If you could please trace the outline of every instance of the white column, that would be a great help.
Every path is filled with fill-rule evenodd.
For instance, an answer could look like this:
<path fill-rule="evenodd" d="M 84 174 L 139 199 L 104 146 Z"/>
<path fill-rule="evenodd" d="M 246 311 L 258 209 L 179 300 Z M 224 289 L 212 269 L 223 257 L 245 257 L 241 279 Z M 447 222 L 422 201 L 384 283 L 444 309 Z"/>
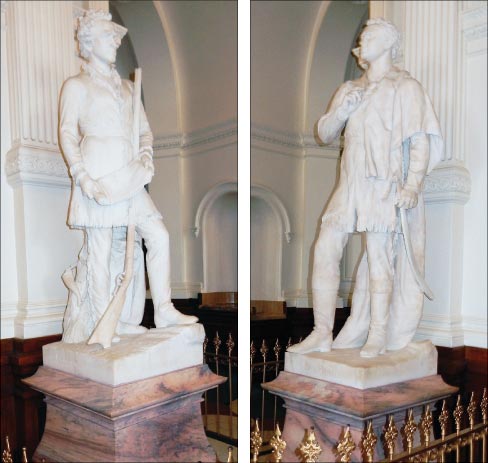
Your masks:
<path fill-rule="evenodd" d="M 403 41 L 403 66 L 426 88 L 439 118 L 445 143 L 444 161 L 426 178 L 425 187 L 427 226 L 426 277 L 436 296 L 435 302 L 426 301 L 423 318 L 418 331 L 418 338 L 430 338 L 438 345 L 451 346 L 464 345 L 468 331 L 482 321 L 473 302 L 470 279 L 477 278 L 469 268 L 483 269 L 480 255 L 486 256 L 486 233 L 480 239 L 479 224 L 483 222 L 479 215 L 486 217 L 486 177 L 478 172 L 486 172 L 486 141 L 479 120 L 486 120 L 486 95 L 486 72 L 486 2 L 432 1 L 403 1 L 399 2 L 371 2 L 370 15 L 382 16 L 391 21 L 401 30 Z M 471 71 L 469 55 L 473 53 L 484 53 L 485 67 L 479 66 L 477 72 Z M 486 308 L 486 297 L 474 290 L 481 306 Z M 470 337 L 486 339 L 486 329 Z M 469 323 L 464 320 L 469 311 Z M 476 94 L 481 96 L 476 104 Z M 477 211 L 477 221 L 473 206 Z"/>
<path fill-rule="evenodd" d="M 58 97 L 62 83 L 69 76 L 75 73 L 75 46 L 73 30 L 73 2 L 42 1 L 7 2 L 6 39 L 8 68 L 11 144 L 5 165 L 5 170 L 9 183 L 13 189 L 18 296 L 14 335 L 21 338 L 42 336 L 61 332 L 61 325 L 67 294 L 60 278 L 62 271 L 75 259 L 80 246 L 80 232 L 69 231 L 66 225 L 70 181 L 67 174 L 67 170 L 58 147 L 57 130 Z"/>

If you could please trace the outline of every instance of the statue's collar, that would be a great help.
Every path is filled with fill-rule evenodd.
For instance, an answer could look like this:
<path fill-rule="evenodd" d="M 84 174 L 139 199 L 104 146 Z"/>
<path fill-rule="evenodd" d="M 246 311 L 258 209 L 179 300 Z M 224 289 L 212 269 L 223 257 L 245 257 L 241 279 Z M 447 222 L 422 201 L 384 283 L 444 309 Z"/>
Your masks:
<path fill-rule="evenodd" d="M 94 82 L 103 87 L 109 90 L 116 98 L 121 99 L 121 78 L 114 65 L 112 66 L 109 74 L 104 74 L 94 66 L 87 62 L 82 62 L 82 69 Z"/>

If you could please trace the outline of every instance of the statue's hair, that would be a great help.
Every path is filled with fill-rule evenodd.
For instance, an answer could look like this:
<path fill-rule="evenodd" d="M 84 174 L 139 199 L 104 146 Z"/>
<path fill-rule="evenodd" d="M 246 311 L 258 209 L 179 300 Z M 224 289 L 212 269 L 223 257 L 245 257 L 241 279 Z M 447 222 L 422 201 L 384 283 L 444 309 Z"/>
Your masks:
<path fill-rule="evenodd" d="M 366 22 L 366 26 L 377 25 L 382 27 L 387 39 L 391 41 L 391 50 L 392 60 L 395 61 L 399 57 L 401 45 L 401 39 L 400 34 L 398 30 L 394 24 L 382 18 L 374 18 L 370 19 Z"/>
<path fill-rule="evenodd" d="M 94 25 L 101 20 L 111 21 L 112 17 L 110 13 L 102 10 L 98 10 L 90 9 L 78 18 L 77 37 L 79 45 L 80 54 L 82 58 L 88 59 L 91 53 L 92 47 L 92 30 Z M 116 35 L 119 42 L 125 33 L 122 33 L 114 28 L 114 32 Z"/>

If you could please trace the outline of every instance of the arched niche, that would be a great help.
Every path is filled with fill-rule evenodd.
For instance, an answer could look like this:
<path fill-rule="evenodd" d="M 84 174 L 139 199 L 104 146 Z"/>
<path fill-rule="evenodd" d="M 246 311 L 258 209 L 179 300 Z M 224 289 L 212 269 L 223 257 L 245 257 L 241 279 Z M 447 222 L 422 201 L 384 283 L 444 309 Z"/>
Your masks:
<path fill-rule="evenodd" d="M 335 91 L 345 79 L 348 66 L 353 66 L 350 62 L 351 50 L 355 43 L 358 33 L 368 16 L 368 2 L 352 1 L 332 1 L 324 4 L 315 26 L 315 36 L 311 38 L 310 60 L 307 85 L 307 92 L 305 114 L 305 133 L 311 136 L 315 123 L 325 111 L 327 104 Z"/>
<path fill-rule="evenodd" d="M 116 1 L 109 1 L 109 8 L 114 21 L 118 22 L 128 29 L 128 33 L 121 46 L 121 61 L 120 65 L 122 72 L 126 73 L 126 67 L 136 64 L 141 67 L 145 109 L 155 138 L 165 135 L 180 134 L 179 117 L 179 106 L 177 98 L 177 84 L 166 31 L 153 2 L 147 1 L 134 2 Z M 132 51 L 133 57 L 129 57 Z"/>
<path fill-rule="evenodd" d="M 289 243 L 293 235 L 287 210 L 276 194 L 268 188 L 254 184 L 251 188 L 251 200 L 250 204 L 251 216 L 251 304 L 258 313 L 282 313 L 282 305 L 275 303 L 283 300 L 282 287 L 282 260 L 284 243 Z"/>
<path fill-rule="evenodd" d="M 199 206 L 195 218 L 194 235 L 202 238 L 203 262 L 203 293 L 230 293 L 237 292 L 237 182 L 225 182 L 215 186 L 206 193 Z"/>

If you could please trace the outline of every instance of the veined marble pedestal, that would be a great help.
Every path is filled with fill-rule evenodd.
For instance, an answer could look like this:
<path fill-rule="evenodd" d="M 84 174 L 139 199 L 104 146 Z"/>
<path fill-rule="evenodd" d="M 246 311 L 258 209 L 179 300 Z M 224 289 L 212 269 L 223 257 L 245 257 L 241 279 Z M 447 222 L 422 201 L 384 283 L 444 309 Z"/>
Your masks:
<path fill-rule="evenodd" d="M 352 455 L 352 461 L 357 462 L 363 461 L 359 445 L 363 431 L 368 421 L 372 419 L 374 432 L 378 438 L 374 457 L 381 460 L 385 455 L 383 445 L 380 438 L 389 415 L 393 415 L 398 431 L 403 425 L 408 408 L 413 408 L 415 421 L 418 422 L 424 405 L 429 404 L 432 410 L 436 402 L 455 393 L 457 388 L 445 384 L 440 375 L 432 374 L 426 377 L 395 382 L 388 367 L 384 376 L 390 377 L 390 384 L 362 389 L 312 377 L 327 373 L 327 368 L 315 369 L 308 363 L 289 365 L 290 353 L 285 359 L 285 370 L 273 381 L 262 385 L 264 389 L 283 398 L 287 409 L 282 437 L 288 444 L 282 461 L 297 462 L 301 461 L 295 453 L 304 436 L 305 430 L 313 426 L 322 451 L 318 461 L 323 462 L 337 461 L 335 448 L 346 426 L 349 425 L 356 447 Z M 363 360 L 367 360 L 374 369 L 375 359 L 359 359 L 359 349 L 356 357 L 352 352 L 347 353 L 343 366 L 345 370 L 345 382 L 360 378 L 372 381 L 376 379 L 381 382 L 381 369 L 376 369 L 374 374 L 369 374 Z M 375 360 L 394 369 L 394 362 L 386 354 Z M 328 354 L 334 359 L 330 364 L 339 363 L 339 350 Z M 288 371 L 299 368 L 311 374 L 307 376 Z M 396 449 L 403 449 L 400 432 Z M 334 376 L 343 368 L 336 365 Z M 292 354 L 298 362 L 298 354 Z M 311 356 L 307 354 L 299 357 Z M 419 366 L 420 370 L 426 366 Z M 321 356 L 328 355 L 322 352 Z M 363 375 L 357 372 L 363 371 Z"/>
<path fill-rule="evenodd" d="M 192 351 L 192 340 L 164 353 L 158 344 L 140 342 L 143 336 L 123 338 L 119 347 L 120 353 L 125 350 L 126 358 L 133 359 L 127 363 L 118 354 L 116 349 L 101 350 L 101 346 L 67 345 L 54 345 L 48 349 L 51 363 L 57 352 L 60 367 L 67 369 L 74 368 L 67 360 L 70 356 L 83 354 L 85 365 L 92 365 L 89 369 L 83 371 L 89 376 L 98 376 L 98 382 L 74 373 L 52 368 L 52 364 L 40 367 L 34 376 L 24 380 L 26 384 L 46 395 L 47 411 L 45 432 L 34 456 L 34 461 L 65 462 L 216 462 L 216 456 L 205 435 L 200 406 L 203 392 L 222 384 L 226 379 L 212 373 L 207 365 L 202 364 L 202 344 L 198 350 Z M 194 365 L 154 376 L 152 371 L 144 368 L 152 362 L 169 362 L 170 367 L 177 368 L 182 357 Z M 138 370 L 137 376 L 147 376 L 133 381 L 121 381 L 123 369 Z M 138 345 L 138 349 L 130 350 L 133 344 Z M 174 334 L 175 329 L 169 339 L 182 334 Z M 112 355 L 112 365 L 108 359 Z"/>

